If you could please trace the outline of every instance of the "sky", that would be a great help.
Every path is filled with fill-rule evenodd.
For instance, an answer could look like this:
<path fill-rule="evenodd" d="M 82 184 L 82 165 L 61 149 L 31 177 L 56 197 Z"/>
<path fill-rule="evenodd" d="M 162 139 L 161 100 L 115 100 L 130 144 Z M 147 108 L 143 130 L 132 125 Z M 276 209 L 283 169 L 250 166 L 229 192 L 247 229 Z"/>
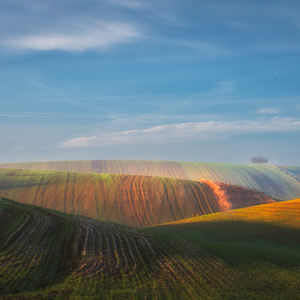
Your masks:
<path fill-rule="evenodd" d="M 82 1 L 50 0 L 0 0 L 0 163 L 30 161 L 110 159 L 189 161 L 251 164 L 251 158 L 257 156 L 267 157 L 272 165 L 300 165 L 300 1 L 215 0 L 210 1 L 196 0 L 88 0 Z"/>

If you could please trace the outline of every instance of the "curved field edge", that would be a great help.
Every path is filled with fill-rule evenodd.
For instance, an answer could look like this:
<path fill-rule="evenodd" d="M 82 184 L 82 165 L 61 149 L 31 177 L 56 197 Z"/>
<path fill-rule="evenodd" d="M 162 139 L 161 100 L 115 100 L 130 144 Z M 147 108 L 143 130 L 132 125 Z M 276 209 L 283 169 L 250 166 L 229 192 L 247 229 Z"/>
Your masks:
<path fill-rule="evenodd" d="M 244 165 L 211 163 L 189 162 L 159 161 L 144 161 L 112 160 L 95 160 L 91 161 L 64 161 L 42 162 L 13 163 L 1 164 L 0 167 L 7 168 L 13 168 L 33 170 L 78 172 L 91 173 L 104 173 L 129 175 L 158 176 L 191 180 L 209 179 L 214 181 L 243 186 L 247 188 L 259 190 L 276 199 L 287 200 L 298 198 L 300 193 L 300 182 L 293 177 L 271 166 L 253 165 Z"/>
<path fill-rule="evenodd" d="M 298 274 L 300 271 L 300 254 L 298 250 L 300 246 L 300 199 L 290 201 L 273 203 L 238 209 L 178 221 L 142 229 L 162 237 L 168 240 L 177 237 L 193 242 L 207 250 L 217 255 L 229 263 L 236 265 L 243 264 L 243 259 L 250 261 L 268 261 L 279 266 L 293 266 L 293 270 Z"/>
<path fill-rule="evenodd" d="M 184 219 L 159 225 L 157 227 L 163 226 L 184 224 L 189 223 L 214 222 L 219 221 L 235 221 L 256 222 L 260 222 L 276 224 L 279 226 L 282 226 L 294 228 L 300 228 L 300 198 L 297 199 L 281 202 L 263 204 L 255 206 L 243 208 L 236 209 L 215 213 L 208 215 Z"/>
<path fill-rule="evenodd" d="M 295 273 L 291 274 L 287 267 L 279 271 L 270 265 L 266 265 L 260 271 L 261 276 L 257 278 L 255 273 L 251 274 L 241 268 L 232 267 L 223 260 L 196 245 L 177 238 L 167 241 L 155 237 L 147 232 L 124 226 L 98 221 L 83 217 L 69 215 L 55 211 L 0 198 L 0 216 L 5 222 L 0 222 L 0 299 L 158 299 L 298 299 L 300 285 L 296 285 L 298 278 Z M 252 271 L 259 267 L 253 263 Z"/>
<path fill-rule="evenodd" d="M 144 176 L 76 173 L 66 172 L 34 171 L 15 169 L 0 169 L 0 196 L 24 203 L 32 204 L 61 211 L 67 213 L 87 216 L 96 219 L 139 227 L 149 226 L 190 217 L 196 215 L 208 214 L 222 210 L 215 195 L 208 185 L 200 182 L 153 176 Z"/>
<path fill-rule="evenodd" d="M 143 231 L 148 232 L 165 241 L 171 240 L 176 237 L 191 243 L 193 243 L 212 254 L 218 257 L 237 270 L 242 270 L 245 276 L 250 280 L 254 276 L 258 281 L 271 280 L 278 290 L 290 283 L 292 289 L 298 289 L 298 296 L 295 295 L 295 299 L 299 299 L 300 289 L 300 199 L 290 201 L 280 202 L 239 209 L 202 216 L 142 229 Z M 288 291 L 283 298 L 290 298 Z M 248 299 L 260 299 L 259 295 L 256 297 Z M 280 297 L 275 295 L 275 299 L 280 299 Z"/>
<path fill-rule="evenodd" d="M 284 166 L 274 166 L 274 167 L 290 176 L 291 176 L 300 182 L 300 167 Z"/>

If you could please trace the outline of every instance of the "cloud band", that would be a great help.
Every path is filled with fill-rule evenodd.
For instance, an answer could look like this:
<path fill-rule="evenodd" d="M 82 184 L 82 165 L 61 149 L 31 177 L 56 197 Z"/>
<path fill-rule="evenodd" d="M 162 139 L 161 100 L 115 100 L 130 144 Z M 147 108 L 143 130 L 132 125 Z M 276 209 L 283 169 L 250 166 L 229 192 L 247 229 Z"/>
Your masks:
<path fill-rule="evenodd" d="M 231 135 L 273 132 L 287 132 L 300 130 L 300 120 L 289 118 L 281 118 L 275 117 L 266 123 L 262 119 L 259 121 L 242 121 L 238 122 L 222 121 L 214 121 L 176 124 L 158 126 L 145 129 L 138 129 L 104 134 L 97 136 L 75 138 L 62 143 L 62 147 L 67 147 L 114 146 L 130 144 L 164 143 L 171 142 L 195 141 L 204 140 L 210 140 L 227 137 Z"/>

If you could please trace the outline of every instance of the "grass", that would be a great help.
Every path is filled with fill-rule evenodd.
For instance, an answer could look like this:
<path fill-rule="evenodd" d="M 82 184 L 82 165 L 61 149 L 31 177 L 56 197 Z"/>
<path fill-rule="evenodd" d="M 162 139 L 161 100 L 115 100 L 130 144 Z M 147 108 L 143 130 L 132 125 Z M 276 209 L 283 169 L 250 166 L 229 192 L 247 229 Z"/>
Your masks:
<path fill-rule="evenodd" d="M 134 228 L 67 214 L 31 205 L 23 204 L 1 198 L 0 203 L 0 250 L 0 299 L 186 299 L 300 299 L 300 256 L 299 252 L 300 238 L 299 210 L 300 200 L 264 205 L 185 220 L 176 223 L 153 227 L 141 230 Z"/>
<path fill-rule="evenodd" d="M 0 196 L 8 198 L 23 203 L 27 203 L 58 210 L 62 212 L 83 215 L 97 219 L 139 227 L 150 226 L 198 215 L 209 214 L 231 208 L 250 206 L 261 203 L 274 202 L 274 200 L 260 192 L 226 184 L 219 184 L 206 180 L 201 182 L 153 176 L 144 176 L 65 172 L 37 171 L 14 169 L 0 169 Z"/>
<path fill-rule="evenodd" d="M 289 294 L 292 290 L 300 295 L 300 254 L 299 250 L 300 244 L 300 199 L 285 202 L 268 204 L 245 208 L 194 218 L 187 219 L 149 228 L 143 229 L 165 241 L 172 240 L 176 237 L 195 244 L 216 256 L 236 271 L 242 272 L 250 283 L 260 282 L 266 295 L 274 294 L 275 299 L 280 299 L 276 295 L 284 291 L 285 295 L 281 294 L 284 299 L 294 298 Z M 250 295 L 247 289 L 245 294 Z M 295 299 L 300 299 L 294 294 Z M 260 299 L 264 299 L 263 294 Z M 269 289 L 273 289 L 272 293 Z"/>
<path fill-rule="evenodd" d="M 124 175 L 7 169 L 0 169 L 0 221 L 0 299 L 217 299 L 300 299 L 300 199 L 214 213 L 220 209 L 216 198 L 207 184 L 190 180 L 152 176 Z M 38 167 L 79 168 L 84 172 L 103 168 L 111 171 L 173 174 L 173 177 L 188 176 L 199 176 L 224 182 L 237 182 L 252 188 L 262 187 L 284 197 L 290 194 L 298 195 L 297 169 L 280 170 L 267 166 L 248 166 L 192 163 L 160 162 L 91 161 L 87 163 L 80 162 L 32 163 L 25 167 Z M 135 227 L 128 227 L 117 223 L 130 224 Z M 134 228 L 141 226 L 150 226 L 142 229 Z M 198 214 L 202 216 L 186 218 Z"/>
<path fill-rule="evenodd" d="M 228 299 L 234 295 L 238 295 L 244 287 L 249 285 L 241 277 L 240 273 L 233 270 L 220 259 L 195 245 L 178 239 L 174 239 L 167 242 L 159 240 L 152 235 L 137 229 L 106 222 L 97 221 L 83 217 L 69 215 L 31 205 L 22 204 L 6 199 L 0 199 L 0 212 L 1 216 L 0 231 L 1 242 L 0 247 L 0 299 L 160 299 L 219 299 L 225 295 Z"/>
<path fill-rule="evenodd" d="M 55 171 L 92 173 L 101 173 L 131 175 L 158 176 L 190 180 L 209 179 L 214 181 L 227 183 L 261 191 L 276 199 L 287 200 L 298 198 L 300 193 L 300 182 L 288 173 L 285 173 L 283 169 L 265 165 L 244 165 L 194 162 L 150 161 L 106 160 L 100 160 L 96 161 L 65 161 L 43 162 L 12 163 L 4 164 L 0 164 L 0 168 L 16 168 L 32 170 Z M 299 173 L 299 168 L 295 167 L 297 172 Z"/>
<path fill-rule="evenodd" d="M 154 225 L 189 217 L 195 214 L 201 215 L 216 212 L 221 210 L 217 200 L 210 188 L 204 183 L 186 180 L 158 177 L 144 176 L 76 173 L 66 172 L 35 171 L 15 169 L 0 169 L 0 196 L 21 202 L 53 209 L 68 213 L 87 216 L 96 219 L 139 227 Z"/>
<path fill-rule="evenodd" d="M 225 260 L 228 260 L 230 256 L 233 262 L 235 258 L 234 254 L 239 248 L 242 253 L 244 249 L 253 249 L 253 254 L 270 249 L 273 251 L 273 245 L 279 253 L 283 249 L 281 259 L 288 260 L 291 256 L 287 255 L 287 248 L 291 249 L 291 254 L 295 252 L 299 260 L 297 248 L 300 242 L 300 199 L 290 201 L 267 204 L 222 212 L 196 218 L 191 218 L 152 227 L 146 229 L 147 231 L 161 235 L 165 238 L 170 239 L 177 237 L 193 242 L 214 252 Z M 222 255 L 223 248 L 234 249 L 231 255 Z M 295 261 L 293 254 L 291 261 Z"/>

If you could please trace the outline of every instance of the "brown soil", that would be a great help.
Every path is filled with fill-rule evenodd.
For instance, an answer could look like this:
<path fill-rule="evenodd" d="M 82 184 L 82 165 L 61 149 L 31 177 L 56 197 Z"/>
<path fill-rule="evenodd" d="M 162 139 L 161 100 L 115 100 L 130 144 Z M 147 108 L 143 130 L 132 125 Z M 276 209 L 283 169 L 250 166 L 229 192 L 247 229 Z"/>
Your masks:
<path fill-rule="evenodd" d="M 261 204 L 277 202 L 273 198 L 264 193 L 263 192 L 246 188 L 236 185 L 232 185 L 224 183 L 214 182 L 210 180 L 204 179 L 199 181 L 205 182 L 213 191 L 217 198 L 219 202 L 220 208 L 225 211 L 226 210 L 247 207 Z"/>

